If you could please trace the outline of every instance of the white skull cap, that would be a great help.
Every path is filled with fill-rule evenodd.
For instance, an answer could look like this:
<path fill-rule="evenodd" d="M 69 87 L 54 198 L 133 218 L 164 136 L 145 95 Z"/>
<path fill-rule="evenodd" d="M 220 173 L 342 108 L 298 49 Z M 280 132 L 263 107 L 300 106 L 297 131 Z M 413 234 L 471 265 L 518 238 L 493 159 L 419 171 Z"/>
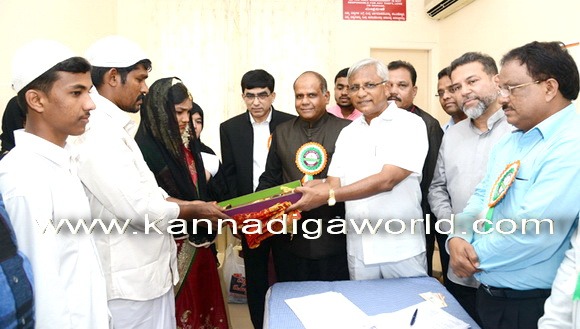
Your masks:
<path fill-rule="evenodd" d="M 112 68 L 123 68 L 131 66 L 144 59 L 148 59 L 148 57 L 140 46 L 134 42 L 124 37 L 117 35 L 112 35 L 103 38 L 97 41 L 90 46 L 86 53 L 87 60 L 94 66 Z"/>
<path fill-rule="evenodd" d="M 77 56 L 70 48 L 56 41 L 50 40 L 39 39 L 26 44 L 17 50 L 14 56 L 12 64 L 12 87 L 17 93 L 34 80 L 39 77 L 57 64 L 69 58 Z"/>

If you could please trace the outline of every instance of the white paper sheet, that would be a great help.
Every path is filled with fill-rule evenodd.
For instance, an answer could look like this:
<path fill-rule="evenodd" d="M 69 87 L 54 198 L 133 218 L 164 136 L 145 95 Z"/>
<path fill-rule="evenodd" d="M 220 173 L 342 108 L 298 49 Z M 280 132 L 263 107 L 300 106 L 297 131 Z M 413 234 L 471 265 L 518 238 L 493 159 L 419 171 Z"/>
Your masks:
<path fill-rule="evenodd" d="M 390 313 L 384 313 L 369 317 L 375 329 L 407 328 L 416 329 L 468 329 L 470 325 L 439 308 L 428 301 L 425 301 L 398 311 Z M 417 310 L 417 315 L 414 324 L 410 325 L 414 311 Z"/>
<path fill-rule="evenodd" d="M 368 316 L 354 304 L 343 295 L 337 292 L 326 292 L 324 293 L 311 295 L 303 297 L 288 299 L 285 301 L 300 320 L 306 329 L 357 329 L 362 328 L 366 329 L 370 328 Z"/>

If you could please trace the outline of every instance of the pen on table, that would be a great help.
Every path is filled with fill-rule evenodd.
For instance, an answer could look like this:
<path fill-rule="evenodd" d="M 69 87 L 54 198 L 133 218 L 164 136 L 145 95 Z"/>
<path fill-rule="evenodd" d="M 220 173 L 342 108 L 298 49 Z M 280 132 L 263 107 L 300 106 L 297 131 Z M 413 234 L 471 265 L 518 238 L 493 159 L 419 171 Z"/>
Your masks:
<path fill-rule="evenodd" d="M 416 320 L 416 318 L 418 311 L 418 307 L 414 312 L 412 316 L 411 323 L 410 321 L 410 326 L 413 326 Z"/>

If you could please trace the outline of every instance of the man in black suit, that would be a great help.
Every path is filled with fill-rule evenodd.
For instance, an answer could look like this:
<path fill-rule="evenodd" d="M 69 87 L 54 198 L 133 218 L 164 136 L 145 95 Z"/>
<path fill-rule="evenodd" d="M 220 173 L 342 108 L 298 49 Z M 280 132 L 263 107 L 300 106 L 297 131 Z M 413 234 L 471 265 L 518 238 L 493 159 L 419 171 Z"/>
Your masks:
<path fill-rule="evenodd" d="M 274 132 L 265 170 L 260 179 L 258 191 L 288 182 L 305 178 L 321 180 L 326 178 L 329 164 L 335 151 L 335 144 L 339 134 L 351 121 L 336 117 L 325 110 L 331 96 L 325 78 L 317 72 L 308 71 L 301 74 L 294 83 L 295 107 L 299 117 L 279 125 Z M 346 234 L 330 233 L 329 228 L 335 219 L 344 219 L 345 206 L 343 202 L 334 204 L 323 205 L 311 210 L 302 212 L 302 220 L 295 223 L 294 234 L 280 234 L 271 238 L 274 260 L 278 281 L 325 281 L 348 280 L 349 276 L 346 246 Z"/>
<path fill-rule="evenodd" d="M 247 111 L 224 122 L 220 126 L 220 133 L 221 151 L 224 173 L 230 190 L 234 197 L 254 192 L 258 184 L 259 177 L 264 170 L 272 133 L 277 125 L 296 116 L 275 110 L 272 104 L 276 95 L 274 91 L 275 81 L 272 75 L 261 69 L 248 71 L 241 79 L 242 97 L 247 105 Z M 262 329 L 266 291 L 269 287 L 268 263 L 271 247 L 268 240 L 262 242 L 258 248 L 250 250 L 244 238 L 242 244 L 244 256 L 248 305 L 253 325 L 257 329 Z"/>
<path fill-rule="evenodd" d="M 399 60 L 388 63 L 389 79 L 389 95 L 388 100 L 395 102 L 399 108 L 404 109 L 417 115 L 422 118 L 426 126 L 429 145 L 428 152 L 423 167 L 421 184 L 422 200 L 421 204 L 425 221 L 427 215 L 430 214 L 430 234 L 426 234 L 426 239 L 427 265 L 428 275 L 432 276 L 432 270 L 435 239 L 437 239 L 439 246 L 439 253 L 443 271 L 443 276 L 446 277 L 449 256 L 446 252 L 444 247 L 447 236 L 439 233 L 435 229 L 435 225 L 436 219 L 430 208 L 428 201 L 428 192 L 433 176 L 437 161 L 438 154 L 444 133 L 440 126 L 440 123 L 435 118 L 425 111 L 421 109 L 413 103 L 415 97 L 418 89 L 416 85 L 417 75 L 415 68 L 409 62 Z M 427 225 L 425 232 L 428 231 Z"/>

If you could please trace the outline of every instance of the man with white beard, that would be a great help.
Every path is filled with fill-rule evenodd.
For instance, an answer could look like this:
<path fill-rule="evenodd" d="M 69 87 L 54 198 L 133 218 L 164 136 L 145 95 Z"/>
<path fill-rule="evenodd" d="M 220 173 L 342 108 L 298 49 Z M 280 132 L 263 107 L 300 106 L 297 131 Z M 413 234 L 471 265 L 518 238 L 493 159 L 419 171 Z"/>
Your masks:
<path fill-rule="evenodd" d="M 450 88 L 453 92 L 453 96 L 468 118 L 459 122 L 448 129 L 443 138 L 432 182 L 429 189 L 428 200 L 432 210 L 437 219 L 450 219 L 451 214 L 458 214 L 465 208 L 467 202 L 485 173 L 490 150 L 504 135 L 514 129 L 507 121 L 501 106 L 497 101 L 498 95 L 498 88 L 494 79 L 498 72 L 494 58 L 480 53 L 470 52 L 463 55 L 452 62 L 449 70 L 452 83 Z M 445 285 L 464 308 L 476 321 L 480 322 L 475 308 L 477 287 L 480 285 L 474 277 L 460 278 L 449 269 Z"/>

